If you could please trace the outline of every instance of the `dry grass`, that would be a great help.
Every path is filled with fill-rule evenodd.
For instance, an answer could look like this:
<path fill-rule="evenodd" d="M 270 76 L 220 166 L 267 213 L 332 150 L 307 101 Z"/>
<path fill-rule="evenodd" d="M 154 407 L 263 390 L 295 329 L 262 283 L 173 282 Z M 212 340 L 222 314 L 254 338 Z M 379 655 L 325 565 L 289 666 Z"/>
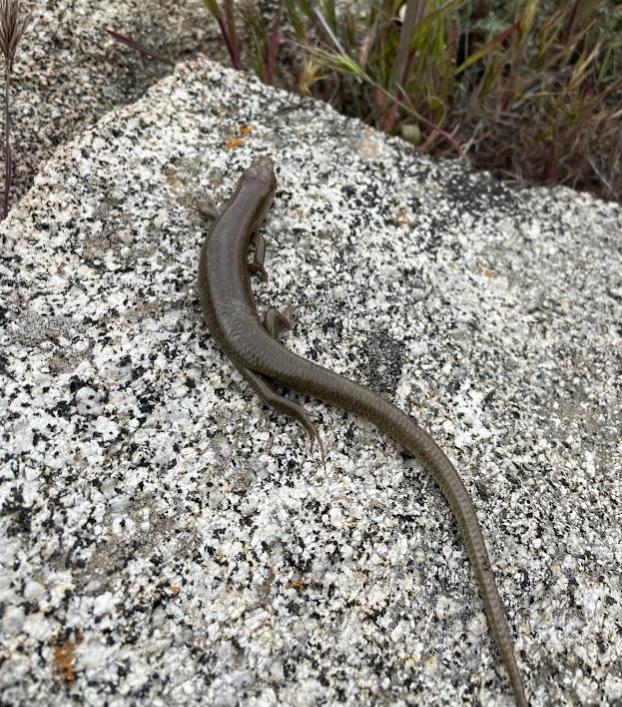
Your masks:
<path fill-rule="evenodd" d="M 324 99 L 344 113 L 357 116 L 381 130 L 404 137 L 425 152 L 441 157 L 463 156 L 478 166 L 520 183 L 566 184 L 613 200 L 622 197 L 621 148 L 622 81 L 619 77 L 622 54 L 622 3 L 611 0 L 518 0 L 514 3 L 479 0 L 409 0 L 405 3 L 383 0 L 358 3 L 362 11 L 344 10 L 339 15 L 334 1 L 282 0 L 269 19 L 259 12 L 256 3 L 225 0 L 222 10 L 217 0 L 204 0 L 220 27 L 235 67 L 251 66 L 265 82 Z M 241 51 L 237 36 L 252 37 L 245 52 Z M 240 28 L 235 28 L 235 12 L 242 22 Z"/>
<path fill-rule="evenodd" d="M 10 191 L 13 173 L 13 156 L 10 141 L 10 80 L 17 50 L 20 41 L 31 20 L 31 11 L 24 7 L 20 0 L 0 0 L 0 50 L 4 56 L 5 66 L 4 128 L 4 144 L 5 178 L 2 214 L 2 219 L 7 217 L 9 209 Z"/>

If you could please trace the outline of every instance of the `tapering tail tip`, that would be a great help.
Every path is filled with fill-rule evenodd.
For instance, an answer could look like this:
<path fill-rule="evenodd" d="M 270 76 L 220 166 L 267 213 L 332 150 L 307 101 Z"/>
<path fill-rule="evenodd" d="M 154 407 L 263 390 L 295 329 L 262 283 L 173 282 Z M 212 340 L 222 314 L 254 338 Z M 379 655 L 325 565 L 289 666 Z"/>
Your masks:
<path fill-rule="evenodd" d="M 529 704 L 526 698 L 523 687 L 522 681 L 519 674 L 511 677 L 511 684 L 515 700 L 517 707 L 529 707 Z"/>

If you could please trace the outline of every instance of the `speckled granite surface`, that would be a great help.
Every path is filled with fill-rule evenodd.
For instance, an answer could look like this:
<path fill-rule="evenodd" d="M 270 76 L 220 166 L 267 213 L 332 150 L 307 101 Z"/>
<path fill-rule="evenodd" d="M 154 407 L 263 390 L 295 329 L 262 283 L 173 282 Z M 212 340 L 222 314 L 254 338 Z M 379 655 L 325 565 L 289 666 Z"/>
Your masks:
<path fill-rule="evenodd" d="M 0 694 L 3 705 L 511 705 L 507 684 L 493 649 L 471 571 L 444 500 L 421 468 L 367 423 L 310 400 L 305 404 L 320 425 L 329 454 L 325 470 L 297 425 L 263 408 L 212 342 L 201 320 L 195 288 L 197 257 L 205 229 L 195 206 L 205 196 L 221 204 L 254 154 L 269 153 L 276 159 L 280 187 L 266 226 L 270 283 L 254 285 L 260 306 L 311 301 L 286 343 L 299 353 L 380 390 L 420 420 L 454 460 L 474 498 L 516 643 L 531 705 L 619 705 L 622 700 L 622 572 L 620 403 L 622 311 L 621 209 L 566 190 L 515 192 L 453 164 L 433 165 L 406 147 L 310 101 L 300 101 L 206 62 L 198 62 L 158 84 L 139 103 L 108 116 L 77 141 L 59 150 L 0 230 L 0 506 Z"/>
<path fill-rule="evenodd" d="M 21 4 L 33 7 L 33 21 L 18 47 L 11 86 L 11 122 L 15 175 L 11 193 L 13 205 L 29 189 L 41 163 L 50 156 L 57 147 L 81 132 L 114 107 L 132 102 L 141 96 L 149 86 L 173 70 L 171 66 L 151 60 L 111 39 L 104 31 L 105 27 L 127 35 L 177 61 L 187 59 L 200 50 L 217 59 L 226 61 L 226 54 L 216 26 L 209 16 L 202 0 L 124 0 L 120 2 L 104 2 L 96 0 L 23 0 Z"/>

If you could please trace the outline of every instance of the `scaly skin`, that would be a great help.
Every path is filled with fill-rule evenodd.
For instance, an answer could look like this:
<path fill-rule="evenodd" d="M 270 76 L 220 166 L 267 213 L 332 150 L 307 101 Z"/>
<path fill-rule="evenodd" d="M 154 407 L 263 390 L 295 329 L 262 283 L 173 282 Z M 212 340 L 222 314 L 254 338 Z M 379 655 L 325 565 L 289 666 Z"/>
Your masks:
<path fill-rule="evenodd" d="M 503 664 L 507 670 L 516 702 L 519 707 L 528 707 L 526 700 L 509 630 L 482 534 L 470 496 L 453 465 L 432 438 L 410 417 L 376 393 L 307 360 L 286 349 L 276 338 L 277 326 L 267 318 L 265 324 L 259 319 L 250 285 L 249 269 L 265 275 L 263 268 L 264 240 L 254 234 L 271 203 L 276 187 L 272 160 L 263 156 L 255 160 L 241 178 L 233 196 L 206 238 L 201 251 L 198 277 L 200 301 L 208 327 L 220 346 L 256 391 L 268 404 L 300 421 L 314 441 L 318 434 L 302 407 L 272 392 L 271 383 L 276 382 L 300 393 L 307 394 L 368 419 L 380 430 L 392 437 L 421 461 L 443 493 L 457 522 L 478 583 L 491 631 Z M 248 251 L 253 238 L 255 242 L 255 263 L 248 264 Z M 290 324 L 287 316 L 278 315 L 275 322 L 283 326 Z"/>

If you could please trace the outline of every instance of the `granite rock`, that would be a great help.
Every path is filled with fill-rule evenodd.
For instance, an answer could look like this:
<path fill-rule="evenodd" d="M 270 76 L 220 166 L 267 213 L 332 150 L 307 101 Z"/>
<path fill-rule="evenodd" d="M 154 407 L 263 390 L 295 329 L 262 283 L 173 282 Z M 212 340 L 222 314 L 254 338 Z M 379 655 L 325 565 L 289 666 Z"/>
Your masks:
<path fill-rule="evenodd" d="M 11 83 L 10 97 L 12 142 L 15 172 L 11 195 L 12 205 L 29 189 L 40 166 L 58 146 L 73 138 L 112 109 L 137 100 L 149 86 L 172 71 L 172 67 L 149 58 L 117 42 L 103 31 L 108 28 L 128 36 L 172 60 L 188 59 L 199 50 L 225 62 L 226 58 L 217 28 L 201 0 L 125 0 L 121 2 L 102 2 L 98 0 L 38 0 L 30 4 L 33 8 L 32 22 L 25 33 L 17 51 Z"/>
<path fill-rule="evenodd" d="M 620 400 L 622 371 L 621 207 L 564 189 L 515 191 L 456 162 L 435 164 L 407 146 L 319 104 L 270 89 L 254 80 L 199 58 L 160 82 L 135 104 L 111 113 L 55 153 L 0 230 L 0 622 L 0 692 L 2 704 L 21 705 L 511 705 L 508 683 L 492 645 L 472 572 L 446 502 L 420 465 L 364 421 L 312 400 L 303 401 L 320 428 L 328 454 L 324 468 L 298 425 L 264 408 L 213 342 L 202 320 L 196 290 L 197 257 L 206 227 L 198 206 L 223 204 L 254 154 L 271 154 L 276 162 L 279 186 L 267 223 L 269 283 L 253 283 L 260 308 L 310 301 L 286 343 L 296 352 L 379 391 L 421 421 L 454 462 L 474 499 L 517 649 L 531 705 L 614 705 L 622 702 L 622 457 Z"/>

